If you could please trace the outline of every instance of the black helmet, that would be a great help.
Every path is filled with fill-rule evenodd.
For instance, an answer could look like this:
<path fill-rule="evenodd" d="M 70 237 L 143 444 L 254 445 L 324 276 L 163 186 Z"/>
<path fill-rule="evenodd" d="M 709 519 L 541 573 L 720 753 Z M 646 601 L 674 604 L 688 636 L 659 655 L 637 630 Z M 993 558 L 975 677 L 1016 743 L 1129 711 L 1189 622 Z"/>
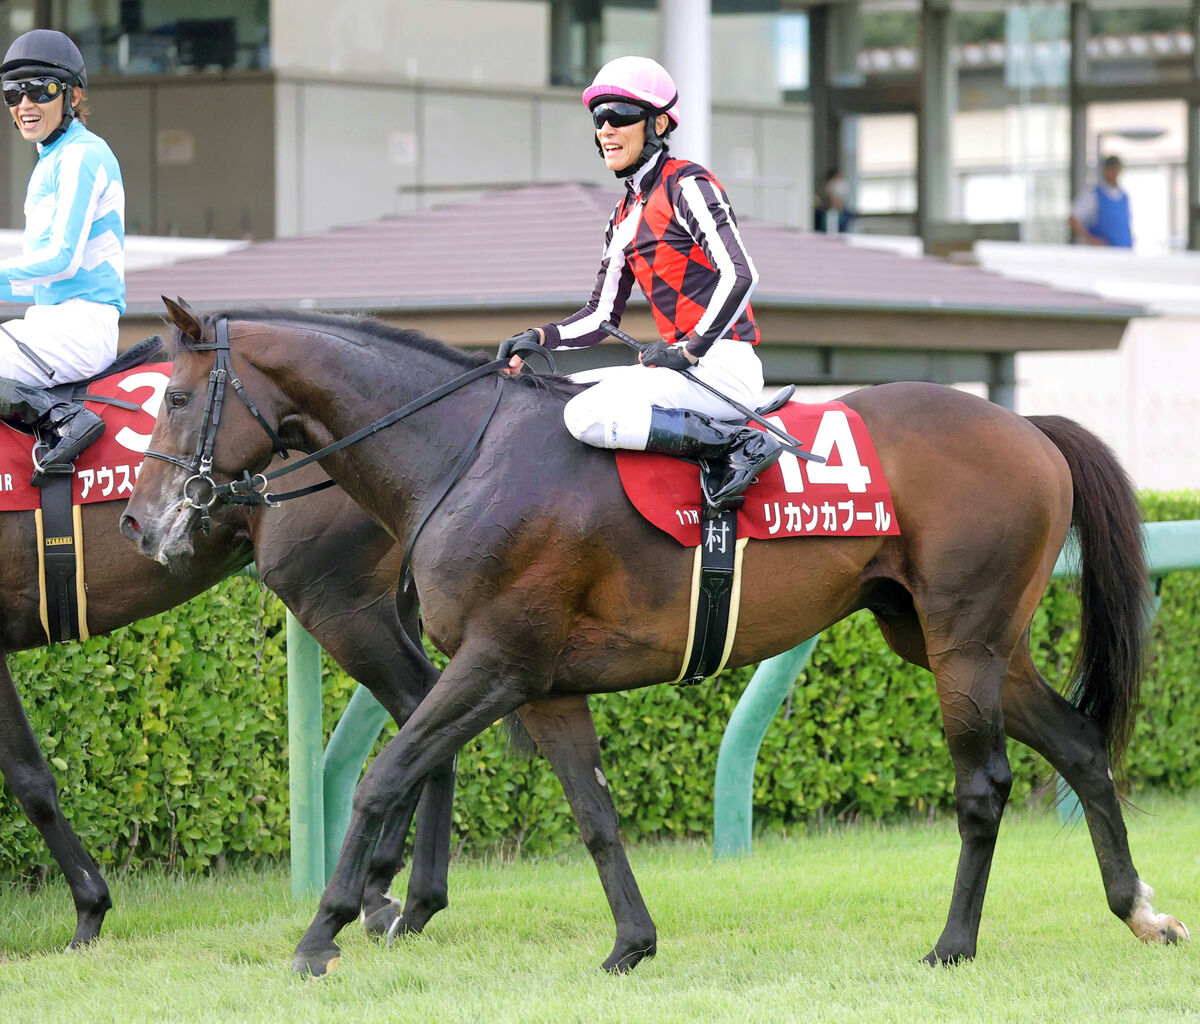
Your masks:
<path fill-rule="evenodd" d="M 75 43 L 62 32 L 45 29 L 34 29 L 19 36 L 9 48 L 0 67 L 0 78 L 7 81 L 39 74 L 54 75 L 63 78 L 67 84 L 86 87 L 87 81 L 84 58 Z"/>

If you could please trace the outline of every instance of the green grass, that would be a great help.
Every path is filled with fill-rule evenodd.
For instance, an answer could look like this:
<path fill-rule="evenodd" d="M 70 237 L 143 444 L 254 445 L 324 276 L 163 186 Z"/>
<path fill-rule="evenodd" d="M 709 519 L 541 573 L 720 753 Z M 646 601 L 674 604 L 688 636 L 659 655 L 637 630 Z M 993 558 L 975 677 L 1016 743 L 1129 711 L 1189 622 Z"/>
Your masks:
<path fill-rule="evenodd" d="M 235 871 L 206 878 L 137 877 L 113 885 L 115 903 L 100 943 L 79 955 L 60 952 L 74 924 L 68 893 L 58 882 L 33 895 L 13 886 L 0 887 L 0 1023 L 5 1024 L 136 1024 L 140 1022 L 493 1022 L 692 1022 L 1155 1021 L 1200 1020 L 1200 949 L 1143 946 L 1106 908 L 1089 840 L 1083 826 L 1061 828 L 1056 817 L 1011 808 L 998 843 L 976 962 L 934 971 L 917 964 L 943 926 L 958 843 L 953 821 L 758 838 L 751 858 L 715 863 L 706 844 L 644 845 L 631 850 L 631 860 L 658 926 L 660 954 L 627 977 L 608 977 L 597 969 L 612 943 L 611 919 L 590 862 L 584 854 L 506 863 L 456 862 L 451 871 L 451 907 L 433 920 L 424 934 L 386 950 L 368 942 L 356 924 L 344 930 L 341 968 L 323 980 L 301 979 L 290 971 L 290 956 L 315 907 L 315 900 L 292 901 L 285 871 Z M 1200 799 L 1153 796 L 1128 816 L 1135 863 L 1157 891 L 1155 906 L 1200 927 Z"/>

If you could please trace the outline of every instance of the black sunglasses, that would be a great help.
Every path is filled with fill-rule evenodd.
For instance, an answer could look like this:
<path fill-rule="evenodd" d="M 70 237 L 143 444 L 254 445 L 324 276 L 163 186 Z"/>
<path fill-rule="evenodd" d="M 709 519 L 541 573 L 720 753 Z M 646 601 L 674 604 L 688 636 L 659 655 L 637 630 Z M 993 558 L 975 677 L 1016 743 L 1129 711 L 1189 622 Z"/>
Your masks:
<path fill-rule="evenodd" d="M 615 127 L 622 127 L 634 124 L 647 119 L 651 112 L 644 107 L 634 103 L 613 101 L 597 104 L 591 111 L 596 129 L 600 129 L 605 122 Z"/>
<path fill-rule="evenodd" d="M 41 77 L 20 81 L 6 81 L 2 83 L 5 104 L 11 107 L 18 106 L 23 96 L 28 96 L 34 103 L 46 103 L 58 97 L 64 89 L 63 83 L 58 78 Z"/>

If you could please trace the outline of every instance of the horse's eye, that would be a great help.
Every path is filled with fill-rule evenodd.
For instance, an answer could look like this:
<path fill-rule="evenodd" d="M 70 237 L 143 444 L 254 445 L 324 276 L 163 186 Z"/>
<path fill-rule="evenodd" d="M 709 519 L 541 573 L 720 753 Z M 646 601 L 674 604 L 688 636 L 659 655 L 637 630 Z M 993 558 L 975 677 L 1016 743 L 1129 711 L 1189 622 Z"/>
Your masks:
<path fill-rule="evenodd" d="M 189 398 L 188 393 L 178 392 L 171 392 L 168 397 L 169 404 L 173 408 L 182 408 L 187 405 Z"/>

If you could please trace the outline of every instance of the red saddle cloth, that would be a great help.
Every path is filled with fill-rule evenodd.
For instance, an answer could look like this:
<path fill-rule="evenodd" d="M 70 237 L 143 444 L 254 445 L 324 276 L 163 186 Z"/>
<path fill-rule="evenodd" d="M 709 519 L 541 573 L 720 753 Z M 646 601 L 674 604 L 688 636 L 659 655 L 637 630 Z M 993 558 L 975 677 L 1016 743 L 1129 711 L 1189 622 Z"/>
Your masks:
<path fill-rule="evenodd" d="M 798 439 L 806 450 L 826 458 L 825 465 L 801 460 L 787 451 L 746 491 L 744 507 L 738 513 L 738 537 L 765 538 L 882 536 L 900 534 L 889 488 L 869 433 L 858 414 L 842 403 L 806 404 L 791 401 L 768 419 Z M 700 470 L 696 464 L 664 455 L 619 450 L 616 463 L 627 495 L 643 517 L 687 547 L 695 547 L 701 542 L 701 513 Z"/>
<path fill-rule="evenodd" d="M 79 504 L 128 499 L 137 478 L 171 371 L 171 362 L 144 364 L 87 385 L 88 394 L 114 397 L 138 406 L 137 410 L 128 410 L 106 403 L 86 401 L 87 407 L 102 416 L 107 425 L 104 435 L 76 458 L 72 503 Z M 40 508 L 39 489 L 31 485 L 33 437 L 0 423 L 0 511 L 25 511 Z"/>

